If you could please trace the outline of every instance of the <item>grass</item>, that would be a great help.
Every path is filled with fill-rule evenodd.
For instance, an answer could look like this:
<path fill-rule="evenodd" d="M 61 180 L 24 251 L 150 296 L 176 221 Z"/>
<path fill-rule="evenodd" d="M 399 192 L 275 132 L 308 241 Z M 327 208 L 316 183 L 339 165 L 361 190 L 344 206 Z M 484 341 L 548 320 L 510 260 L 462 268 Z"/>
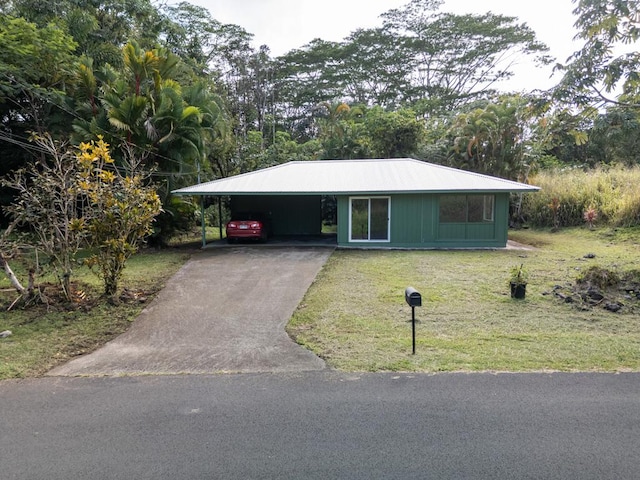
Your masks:
<path fill-rule="evenodd" d="M 455 371 L 640 371 L 640 329 L 638 301 L 624 300 L 625 308 L 615 314 L 600 308 L 584 310 L 560 301 L 552 293 L 554 286 L 574 283 L 580 271 L 592 265 L 623 270 L 637 268 L 640 239 L 638 232 L 577 229 L 550 233 L 542 231 L 519 231 L 512 234 L 513 240 L 538 247 L 532 251 L 381 251 L 339 250 L 334 253 L 310 289 L 288 325 L 288 334 L 323 358 L 334 368 L 347 371 L 404 371 L 427 372 Z M 507 283 L 511 267 L 523 263 L 528 270 L 530 279 L 525 300 L 511 300 Z M 404 301 L 404 289 L 411 284 L 423 295 L 423 308 L 417 308 L 417 353 L 411 356 L 411 311 Z M 596 255 L 593 259 L 583 258 L 587 254 Z"/>
<path fill-rule="evenodd" d="M 6 310 L 16 296 L 5 277 L 0 277 L 0 331 L 11 330 L 13 335 L 0 340 L 0 379 L 32 377 L 41 375 L 50 369 L 78 355 L 92 351 L 126 330 L 142 309 L 163 286 L 165 281 L 179 269 L 190 256 L 188 252 L 177 250 L 148 251 L 133 256 L 127 263 L 121 285 L 132 292 L 131 301 L 123 301 L 113 305 L 100 298 L 101 286 L 97 276 L 80 267 L 73 278 L 77 300 L 76 304 L 41 306 L 31 308 Z M 45 295 L 53 295 L 56 290 L 49 286 L 45 291 Z M 53 277 L 44 277 L 42 281 L 53 281 Z M 19 265 L 13 267 L 19 272 Z"/>
<path fill-rule="evenodd" d="M 173 238 L 169 244 L 172 248 L 159 251 L 147 249 L 129 259 L 120 285 L 131 293 L 128 298 L 114 305 L 101 297 L 101 284 L 99 279 L 85 267 L 79 265 L 73 276 L 76 302 L 31 308 L 6 310 L 17 296 L 4 274 L 0 272 L 0 331 L 11 330 L 12 336 L 0 340 L 0 379 L 29 377 L 38 376 L 78 355 L 90 352 L 127 330 L 142 309 L 164 285 L 165 281 L 173 275 L 190 257 L 190 250 L 201 246 L 201 229 L 197 228 Z M 45 295 L 55 297 L 55 276 L 43 274 L 38 280 L 42 284 L 53 284 L 45 287 Z M 27 264 L 16 262 L 11 265 L 24 283 Z M 206 227 L 206 241 L 219 240 L 219 229 L 215 227 Z"/>
<path fill-rule="evenodd" d="M 556 202 L 558 207 L 555 215 L 562 226 L 584 226 L 584 212 L 592 208 L 597 215 L 596 225 L 637 225 L 640 214 L 640 192 L 637 187 L 640 180 L 640 167 L 631 168 L 618 166 L 586 170 L 581 169 L 543 170 L 530 179 L 531 183 L 542 188 L 536 195 L 525 195 L 522 214 L 535 226 L 554 226 L 554 214 L 549 204 Z"/>
<path fill-rule="evenodd" d="M 202 246 L 202 231 L 200 227 L 198 227 L 189 232 L 182 233 L 175 236 L 169 241 L 169 246 L 176 247 L 191 247 L 198 248 Z M 205 238 L 207 243 L 219 240 L 221 238 L 220 233 L 220 227 L 216 226 L 207 226 L 205 229 Z M 224 232 L 224 225 L 222 228 L 222 232 Z"/>
<path fill-rule="evenodd" d="M 201 247 L 201 228 L 195 228 L 192 232 L 184 233 L 172 239 L 169 244 L 171 248 L 159 251 L 147 249 L 129 259 L 120 285 L 132 294 L 126 299 L 114 305 L 101 297 L 101 281 L 85 267 L 79 266 L 74 273 L 72 280 L 75 286 L 77 303 L 73 304 L 44 306 L 24 309 L 16 308 L 6 311 L 17 296 L 5 275 L 0 274 L 0 331 L 11 330 L 12 336 L 0 340 L 0 379 L 29 377 L 38 376 L 78 355 L 90 352 L 127 330 L 142 309 L 164 285 L 165 281 L 173 275 L 190 257 L 190 250 Z M 206 227 L 207 242 L 219 240 L 219 229 L 215 227 Z M 26 266 L 18 262 L 10 264 L 24 282 Z M 56 284 L 55 277 L 50 274 L 37 279 L 40 283 Z M 55 288 L 49 287 L 45 288 L 45 295 L 55 295 Z"/>
<path fill-rule="evenodd" d="M 512 239 L 538 248 L 532 251 L 385 251 L 339 250 L 334 253 L 302 301 L 287 328 L 292 337 L 327 360 L 332 367 L 347 371 L 406 371 L 427 372 L 450 371 L 640 371 L 640 327 L 638 307 L 625 300 L 625 307 L 616 315 L 598 308 L 583 311 L 548 294 L 554 286 L 572 284 L 582 271 L 593 265 L 614 269 L 637 269 L 640 250 L 640 229 L 596 230 L 577 229 L 554 232 L 524 230 L 512 233 Z M 129 259 L 121 286 L 147 298 L 112 305 L 101 300 L 99 279 L 81 268 L 74 278 L 88 300 L 70 308 L 43 307 L 5 311 L 15 296 L 6 278 L 0 276 L 0 331 L 10 329 L 14 335 L 0 341 L 0 379 L 38 376 L 73 357 L 91 351 L 125 331 L 143 307 L 189 257 L 189 250 L 171 249 L 157 252 L 148 250 Z M 512 266 L 523 263 L 531 275 L 525 301 L 510 299 L 507 281 Z M 404 289 L 411 284 L 422 293 L 423 307 L 417 309 L 417 353 L 411 356 L 411 310 L 404 302 Z M 178 241 L 183 245 L 199 247 L 199 231 Z M 207 234 L 208 239 L 216 239 L 216 228 Z M 593 259 L 583 258 L 587 254 L 596 255 Z"/>

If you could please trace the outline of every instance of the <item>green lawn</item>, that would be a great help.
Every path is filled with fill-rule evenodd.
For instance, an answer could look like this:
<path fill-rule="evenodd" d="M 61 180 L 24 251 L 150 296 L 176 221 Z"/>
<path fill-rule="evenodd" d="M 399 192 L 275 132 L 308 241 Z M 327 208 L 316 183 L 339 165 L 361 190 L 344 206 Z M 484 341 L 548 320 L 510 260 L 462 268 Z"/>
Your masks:
<path fill-rule="evenodd" d="M 74 277 L 76 303 L 63 305 L 53 303 L 47 307 L 43 305 L 27 309 L 15 308 L 10 311 L 5 310 L 17 296 L 3 275 L 0 279 L 0 331 L 11 330 L 13 335 L 0 341 L 0 379 L 29 377 L 41 375 L 53 367 L 73 357 L 93 350 L 125 331 L 141 310 L 163 286 L 165 281 L 178 270 L 190 256 L 187 252 L 178 250 L 153 251 L 149 250 L 130 258 L 125 269 L 122 286 L 131 290 L 130 299 L 113 305 L 100 298 L 101 286 L 96 276 L 79 266 Z M 53 297 L 54 289 L 50 287 L 44 289 L 44 294 Z M 50 276 L 40 280 L 53 280 Z"/>
<path fill-rule="evenodd" d="M 85 267 L 79 264 L 73 276 L 75 303 L 58 304 L 55 288 L 46 284 L 56 284 L 55 277 L 43 269 L 37 281 L 45 285 L 44 294 L 52 300 L 49 306 L 41 305 L 34 308 L 6 310 L 17 296 L 4 273 L 0 271 L 0 331 L 11 330 L 13 335 L 0 341 L 0 379 L 29 377 L 40 375 L 75 356 L 90 352 L 127 330 L 133 320 L 164 284 L 190 257 L 190 251 L 201 248 L 201 229 L 174 237 L 170 243 L 171 248 L 162 250 L 146 249 L 129 259 L 120 285 L 132 293 L 115 305 L 101 297 L 101 281 Z M 25 269 L 33 263 L 33 257 L 30 262 L 17 260 L 10 264 L 24 283 Z M 207 242 L 219 240 L 219 228 L 207 226 L 206 233 Z"/>
<path fill-rule="evenodd" d="M 538 247 L 533 251 L 386 251 L 336 250 L 304 298 L 287 328 L 292 337 L 327 360 L 332 367 L 348 371 L 533 371 L 550 370 L 573 371 L 640 371 L 640 302 L 623 299 L 624 309 L 614 314 L 599 307 L 584 311 L 575 304 L 567 304 L 549 294 L 555 285 L 571 285 L 581 271 L 592 265 L 621 270 L 640 268 L 640 230 L 598 231 L 575 229 L 553 233 L 523 230 L 512 235 L 514 240 Z M 113 305 L 100 300 L 99 280 L 80 266 L 75 279 L 88 300 L 70 308 L 50 307 L 5 311 L 15 296 L 5 277 L 0 277 L 0 331 L 10 329 L 14 335 L 0 341 L 0 379 L 37 376 L 77 355 L 91 351 L 126 330 L 143 307 L 189 257 L 189 250 L 171 249 L 158 251 L 148 250 L 131 258 L 121 285 L 142 296 L 142 301 L 135 300 Z M 511 266 L 523 263 L 531 271 L 526 300 L 511 300 L 507 283 Z M 423 307 L 417 309 L 417 355 L 411 355 L 411 310 L 404 302 L 404 289 L 411 284 L 422 293 Z M 199 247 L 197 234 L 182 240 Z M 595 259 L 584 259 L 585 254 L 595 254 Z"/>
<path fill-rule="evenodd" d="M 513 240 L 538 247 L 532 251 L 505 250 L 493 251 L 387 251 L 339 250 L 334 253 L 310 289 L 288 325 L 289 335 L 322 357 L 334 368 L 349 371 L 405 371 L 428 372 L 451 371 L 640 371 L 640 301 L 623 298 L 624 308 L 614 314 L 599 307 L 588 309 L 561 301 L 551 293 L 555 285 L 570 286 L 583 269 L 593 265 L 619 270 L 640 269 L 640 236 L 638 231 L 593 231 L 573 229 L 554 233 L 522 230 L 512 235 Z M 522 263 L 530 271 L 526 300 L 511 300 L 507 283 L 511 267 Z M 422 294 L 423 306 L 415 310 L 418 319 L 416 356 L 411 354 L 411 309 L 404 303 L 404 288 L 412 285 Z M 583 257 L 594 253 L 593 260 Z"/>

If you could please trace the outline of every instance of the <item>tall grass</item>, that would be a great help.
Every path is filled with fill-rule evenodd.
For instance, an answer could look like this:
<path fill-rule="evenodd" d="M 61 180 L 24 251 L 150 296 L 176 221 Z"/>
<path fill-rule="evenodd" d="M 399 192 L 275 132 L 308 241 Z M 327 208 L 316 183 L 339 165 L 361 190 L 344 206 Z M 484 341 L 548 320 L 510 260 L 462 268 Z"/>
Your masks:
<path fill-rule="evenodd" d="M 640 225 L 640 168 L 609 167 L 585 171 L 578 169 L 543 171 L 531 178 L 531 183 L 541 187 L 541 192 L 525 195 L 522 210 L 523 217 L 533 226 L 543 227 L 564 226 L 562 227 L 585 225 L 584 212 L 591 208 L 596 210 L 597 216 L 596 224 L 614 226 L 633 226 Z M 559 205 L 555 213 L 551 205 L 555 202 Z"/>

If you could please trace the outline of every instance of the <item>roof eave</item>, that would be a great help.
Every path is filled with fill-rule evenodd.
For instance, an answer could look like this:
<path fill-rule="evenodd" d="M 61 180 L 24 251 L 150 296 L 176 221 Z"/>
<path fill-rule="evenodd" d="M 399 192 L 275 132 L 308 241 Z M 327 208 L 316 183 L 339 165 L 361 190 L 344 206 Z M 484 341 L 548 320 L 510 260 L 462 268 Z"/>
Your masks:
<path fill-rule="evenodd" d="M 535 193 L 541 189 L 538 187 L 531 187 L 527 188 L 499 189 L 455 189 L 429 190 L 379 191 L 290 191 L 286 192 L 270 191 L 261 192 L 253 191 L 235 191 L 231 192 L 219 191 L 188 191 L 184 189 L 175 190 L 170 193 L 179 196 L 255 196 L 259 195 L 272 196 L 276 195 L 291 196 L 310 196 L 321 195 L 337 196 L 370 195 L 397 195 L 420 194 L 485 194 L 508 193 Z"/>

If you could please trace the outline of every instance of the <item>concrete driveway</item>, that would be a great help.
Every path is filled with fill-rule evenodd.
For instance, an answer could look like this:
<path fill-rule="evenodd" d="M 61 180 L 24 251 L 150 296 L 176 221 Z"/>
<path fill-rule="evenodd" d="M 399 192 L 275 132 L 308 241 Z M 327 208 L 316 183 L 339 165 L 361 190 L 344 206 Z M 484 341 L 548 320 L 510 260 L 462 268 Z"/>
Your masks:
<path fill-rule="evenodd" d="M 236 247 L 201 252 L 193 256 L 170 280 L 166 286 L 144 310 L 129 330 L 94 353 L 75 359 L 50 371 L 49 376 L 113 375 L 243 372 L 279 372 L 321 370 L 325 368 L 324 362 L 307 350 L 294 343 L 285 332 L 286 324 L 308 288 L 332 252 L 332 248 L 286 247 L 266 248 Z"/>

